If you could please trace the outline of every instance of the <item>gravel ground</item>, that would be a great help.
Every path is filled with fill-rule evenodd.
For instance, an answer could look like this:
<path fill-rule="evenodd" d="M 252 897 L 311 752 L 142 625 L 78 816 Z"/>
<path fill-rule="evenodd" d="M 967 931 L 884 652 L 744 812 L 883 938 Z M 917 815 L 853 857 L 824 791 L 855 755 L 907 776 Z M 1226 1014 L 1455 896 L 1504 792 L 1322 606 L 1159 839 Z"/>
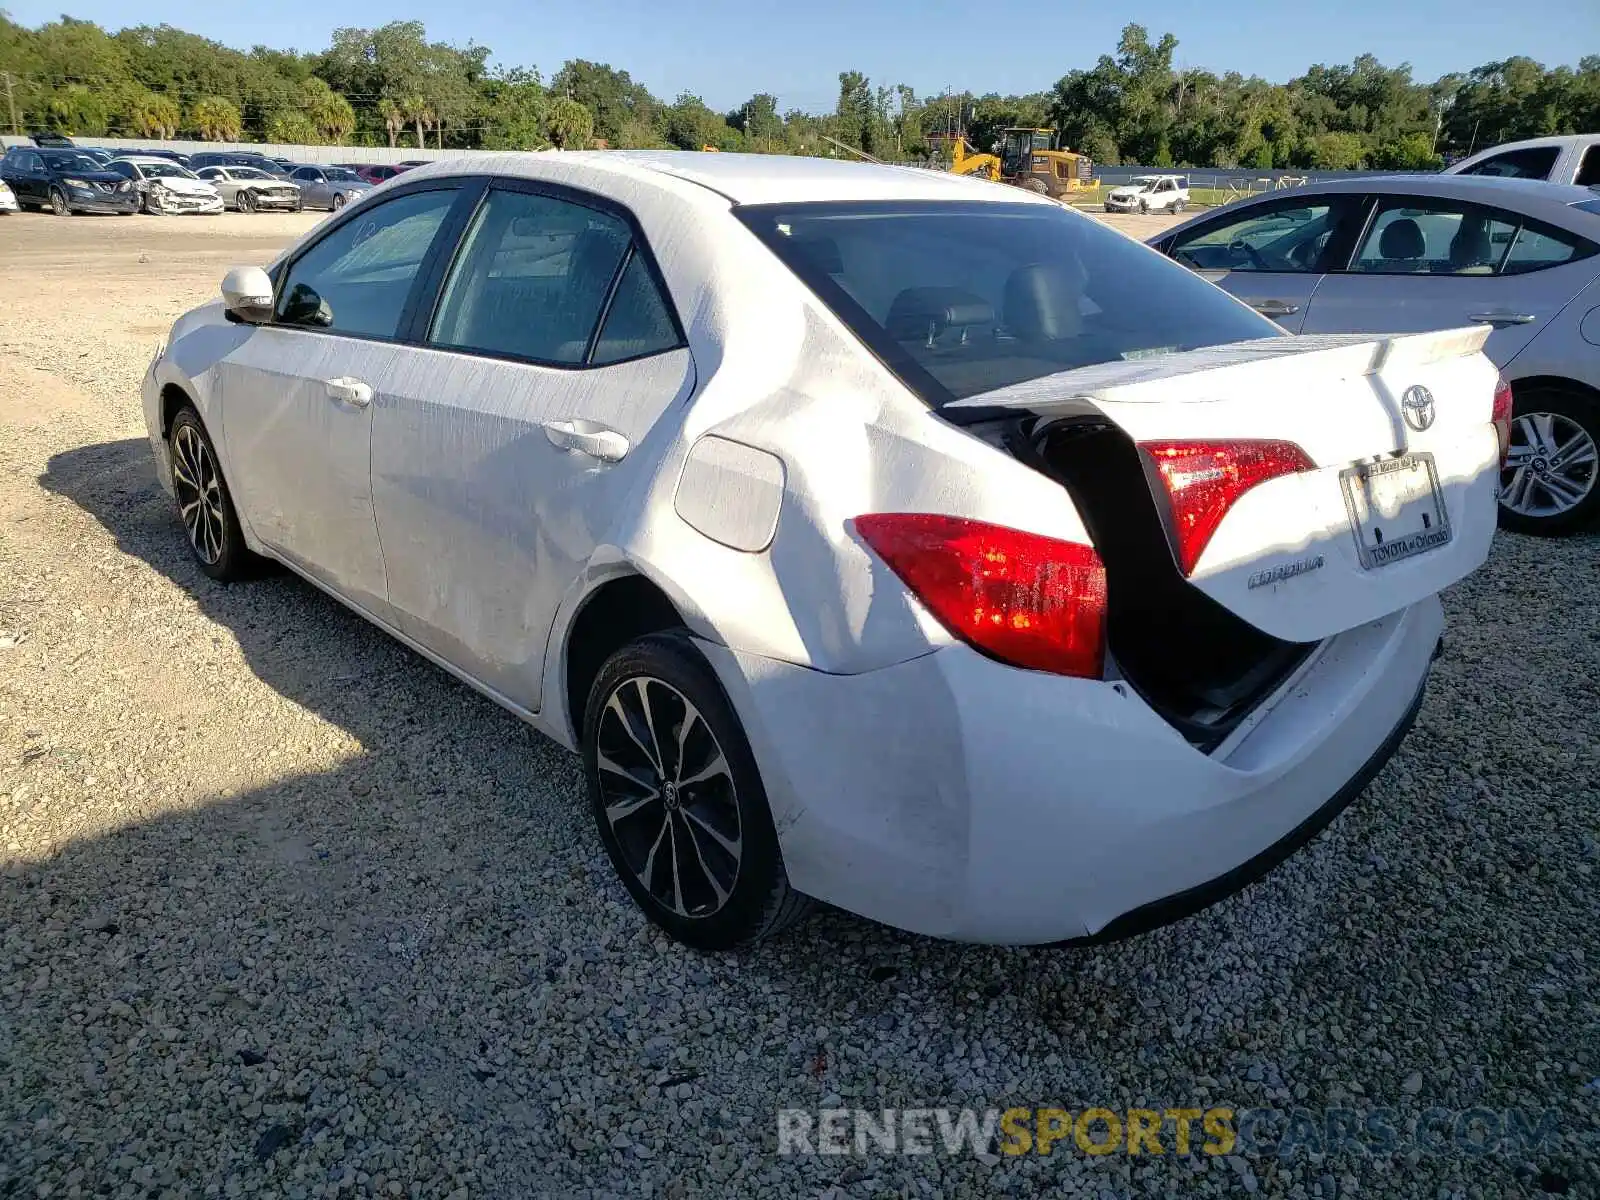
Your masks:
<path fill-rule="evenodd" d="M 235 261 L 260 261 L 315 217 L 0 219 L 0 597 L 0 1195 L 945 1196 L 991 1194 L 1478 1197 L 1599 1194 L 1600 1032 L 1595 876 L 1600 860 L 1600 609 L 1595 536 L 1552 543 L 1502 535 L 1487 569 L 1449 595 L 1450 634 L 1416 731 L 1358 805 L 1270 879 L 1203 915 L 1135 941 L 1093 951 L 1004 950 L 934 943 L 830 912 L 747 958 L 698 956 L 654 936 L 628 901 L 588 824 L 577 761 L 292 577 L 223 589 L 194 570 L 143 443 L 136 384 L 157 337 Z M 778 1157 L 777 1109 L 826 1105 L 1140 1107 L 1392 1108 L 1401 1124 L 1430 1108 L 1554 1111 L 1556 1132 L 1533 1151 L 1386 1153 L 1185 1155 L 1089 1157 L 1064 1144 L 1050 1156 Z"/>

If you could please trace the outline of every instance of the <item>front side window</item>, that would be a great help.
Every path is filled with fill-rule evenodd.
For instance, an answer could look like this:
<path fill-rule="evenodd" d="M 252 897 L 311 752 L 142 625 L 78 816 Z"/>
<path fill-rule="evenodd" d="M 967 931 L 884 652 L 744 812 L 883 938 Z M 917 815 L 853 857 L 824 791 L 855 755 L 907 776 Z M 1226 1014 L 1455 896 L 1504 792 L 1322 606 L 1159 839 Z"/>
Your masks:
<path fill-rule="evenodd" d="M 1281 335 L 1279 328 L 1244 308 L 1207 282 L 1096 221 L 1054 206 L 993 202 L 850 202 L 741 207 L 734 213 L 913 390 L 935 406 L 1034 378 L 1096 363 L 1135 359 L 1211 345 Z"/>
<path fill-rule="evenodd" d="M 405 195 L 373 207 L 340 225 L 293 262 L 279 294 L 276 323 L 322 329 L 336 333 L 387 339 L 396 336 L 405 305 L 419 269 L 458 194 L 454 187 Z"/>
<path fill-rule="evenodd" d="M 444 288 L 428 338 L 440 347 L 567 365 L 581 365 L 632 237 L 628 226 L 615 216 L 550 196 L 493 189 L 468 230 Z"/>
<path fill-rule="evenodd" d="M 1319 270 L 1325 249 L 1342 221 L 1354 207 L 1353 197 L 1320 197 L 1314 200 L 1255 209 L 1180 237 L 1172 243 L 1170 254 L 1178 261 L 1194 269 L 1254 272 L 1311 272 Z"/>
<path fill-rule="evenodd" d="M 309 168 L 300 168 L 293 172 L 292 177 L 298 180 L 316 182 L 321 180 L 321 173 L 315 169 Z"/>
<path fill-rule="evenodd" d="M 1546 179 L 1555 165 L 1560 153 L 1559 146 L 1520 149 L 1495 155 L 1462 171 L 1463 174 L 1537 179 L 1542 180 Z"/>
<path fill-rule="evenodd" d="M 113 161 L 107 164 L 107 169 L 129 179 L 138 179 L 138 172 L 132 164 L 121 161 Z"/>
<path fill-rule="evenodd" d="M 1453 201 L 1405 197 L 1386 200 L 1379 209 L 1352 263 L 1351 270 L 1364 273 L 1472 276 L 1495 274 L 1509 249 L 1517 229 L 1517 219 L 1510 214 Z"/>

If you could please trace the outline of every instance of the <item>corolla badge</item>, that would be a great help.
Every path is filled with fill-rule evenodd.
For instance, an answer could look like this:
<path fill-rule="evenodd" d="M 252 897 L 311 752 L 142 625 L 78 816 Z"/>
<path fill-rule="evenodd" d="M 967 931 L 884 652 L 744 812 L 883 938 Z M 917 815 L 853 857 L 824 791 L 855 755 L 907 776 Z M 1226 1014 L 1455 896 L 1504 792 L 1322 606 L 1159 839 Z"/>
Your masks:
<path fill-rule="evenodd" d="M 1402 414 L 1407 425 L 1415 431 L 1422 432 L 1431 427 L 1435 419 L 1435 405 L 1431 390 L 1421 385 L 1412 385 L 1405 390 L 1401 399 Z"/>

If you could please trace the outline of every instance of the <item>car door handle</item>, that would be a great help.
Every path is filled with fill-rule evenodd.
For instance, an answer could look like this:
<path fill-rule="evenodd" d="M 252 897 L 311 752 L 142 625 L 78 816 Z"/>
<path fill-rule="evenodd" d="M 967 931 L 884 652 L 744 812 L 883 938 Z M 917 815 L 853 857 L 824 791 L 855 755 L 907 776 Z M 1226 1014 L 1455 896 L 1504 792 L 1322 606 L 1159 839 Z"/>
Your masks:
<path fill-rule="evenodd" d="M 371 386 L 363 381 L 352 377 L 338 377 L 325 381 L 326 394 L 332 399 L 346 403 L 357 408 L 365 408 L 371 403 L 374 394 Z"/>
<path fill-rule="evenodd" d="M 578 452 L 606 462 L 620 461 L 631 447 L 628 439 L 616 431 L 592 422 L 575 419 L 564 419 L 545 423 L 543 427 L 550 442 L 557 447 Z"/>
<path fill-rule="evenodd" d="M 1488 323 L 1495 326 L 1508 325 L 1524 325 L 1532 323 L 1537 319 L 1534 314 L 1497 311 L 1488 311 L 1468 314 L 1469 320 L 1481 323 Z"/>
<path fill-rule="evenodd" d="M 1270 317 L 1276 317 L 1292 315 L 1299 311 L 1300 306 L 1281 300 L 1270 299 L 1250 302 L 1250 306 L 1263 315 Z"/>

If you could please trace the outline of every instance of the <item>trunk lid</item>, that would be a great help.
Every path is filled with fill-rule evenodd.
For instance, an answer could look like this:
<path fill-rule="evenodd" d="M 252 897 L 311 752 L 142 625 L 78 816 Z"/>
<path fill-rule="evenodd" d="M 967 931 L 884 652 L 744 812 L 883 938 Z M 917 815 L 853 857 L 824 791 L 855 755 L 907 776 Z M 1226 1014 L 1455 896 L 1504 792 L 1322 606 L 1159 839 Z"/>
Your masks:
<path fill-rule="evenodd" d="M 955 417 L 1007 410 L 1040 418 L 1039 426 L 1094 416 L 1110 422 L 1135 444 L 1290 441 L 1313 466 L 1257 483 L 1232 500 L 1187 574 L 1189 583 L 1249 625 L 1285 642 L 1312 643 L 1387 615 L 1437 593 L 1482 564 L 1497 522 L 1498 443 L 1491 419 L 1497 370 L 1480 352 L 1490 329 L 1477 327 L 1411 335 L 1286 336 L 1073 369 L 957 401 L 943 409 Z M 1154 459 L 1142 454 L 1148 483 L 1177 554 L 1174 515 Z"/>

